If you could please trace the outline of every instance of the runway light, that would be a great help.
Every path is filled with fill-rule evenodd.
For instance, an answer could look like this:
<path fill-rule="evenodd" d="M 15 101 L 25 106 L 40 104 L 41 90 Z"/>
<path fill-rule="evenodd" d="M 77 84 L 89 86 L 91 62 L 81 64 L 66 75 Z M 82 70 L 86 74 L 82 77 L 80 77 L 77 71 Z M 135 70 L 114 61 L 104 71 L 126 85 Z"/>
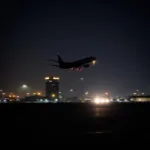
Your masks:
<path fill-rule="evenodd" d="M 94 99 L 94 103 L 98 104 L 102 103 L 103 104 L 111 102 L 107 99 L 103 98 L 98 98 L 98 97 Z"/>
<path fill-rule="evenodd" d="M 99 104 L 100 102 L 100 97 L 99 99 L 98 97 L 94 99 L 94 103 Z"/>

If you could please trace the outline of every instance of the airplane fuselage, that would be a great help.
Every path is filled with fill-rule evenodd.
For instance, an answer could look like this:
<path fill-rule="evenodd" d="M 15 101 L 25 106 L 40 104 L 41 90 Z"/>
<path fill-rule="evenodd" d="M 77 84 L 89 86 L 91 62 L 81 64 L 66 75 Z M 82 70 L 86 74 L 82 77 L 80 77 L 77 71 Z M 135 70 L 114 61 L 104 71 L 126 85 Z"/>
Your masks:
<path fill-rule="evenodd" d="M 89 57 L 75 61 L 71 62 L 67 62 L 63 61 L 61 57 L 58 55 L 57 54 L 58 58 L 58 62 L 57 60 L 48 59 L 51 61 L 59 63 L 57 64 L 52 64 L 52 66 L 58 67 L 62 69 L 69 69 L 78 70 L 82 70 L 83 67 L 87 68 L 90 67 L 91 64 L 96 64 L 92 62 L 96 62 L 96 57 Z"/>
<path fill-rule="evenodd" d="M 96 60 L 96 58 L 94 57 L 88 57 L 77 61 L 71 62 L 61 62 L 59 66 L 60 68 L 65 69 L 73 68 L 82 67 L 86 64 L 89 64 Z"/>

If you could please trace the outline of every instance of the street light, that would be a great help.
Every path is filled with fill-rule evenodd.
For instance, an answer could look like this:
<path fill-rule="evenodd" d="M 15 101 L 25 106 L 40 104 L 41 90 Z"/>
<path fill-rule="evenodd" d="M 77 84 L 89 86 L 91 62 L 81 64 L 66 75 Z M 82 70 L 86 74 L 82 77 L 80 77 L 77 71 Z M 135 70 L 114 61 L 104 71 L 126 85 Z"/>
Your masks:
<path fill-rule="evenodd" d="M 54 98 L 56 95 L 54 94 L 50 95 Z"/>
<path fill-rule="evenodd" d="M 26 89 L 28 88 L 28 86 L 24 84 L 24 85 L 21 86 L 21 88 Z"/>
<path fill-rule="evenodd" d="M 107 98 L 108 100 L 109 98 L 108 93 L 106 92 L 105 94 Z"/>
<path fill-rule="evenodd" d="M 40 96 L 41 96 L 41 92 L 37 92 L 37 95 Z"/>
<path fill-rule="evenodd" d="M 87 92 L 89 91 L 85 92 L 85 96 L 86 95 L 90 94 Z"/>

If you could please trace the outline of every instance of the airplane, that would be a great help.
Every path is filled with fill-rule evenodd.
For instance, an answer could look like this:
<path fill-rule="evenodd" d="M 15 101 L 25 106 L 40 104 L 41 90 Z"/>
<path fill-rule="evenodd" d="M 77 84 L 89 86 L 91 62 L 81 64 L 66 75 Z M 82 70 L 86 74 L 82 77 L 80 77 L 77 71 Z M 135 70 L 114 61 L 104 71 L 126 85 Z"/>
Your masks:
<path fill-rule="evenodd" d="M 59 63 L 57 65 L 55 64 L 51 64 L 51 66 L 58 67 L 61 69 L 69 69 L 78 71 L 82 71 L 84 69 L 82 68 L 87 68 L 91 66 L 96 64 L 96 57 L 86 57 L 86 58 L 71 62 L 64 62 L 62 58 L 58 55 L 57 54 L 58 60 L 48 59 L 50 61 Z"/>

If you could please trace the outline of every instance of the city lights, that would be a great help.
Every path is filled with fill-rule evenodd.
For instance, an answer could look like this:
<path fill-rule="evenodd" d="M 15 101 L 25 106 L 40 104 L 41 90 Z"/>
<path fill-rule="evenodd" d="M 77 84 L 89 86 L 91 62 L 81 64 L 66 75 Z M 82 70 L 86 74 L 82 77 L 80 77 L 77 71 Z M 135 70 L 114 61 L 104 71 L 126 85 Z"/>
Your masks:
<path fill-rule="evenodd" d="M 96 104 L 98 104 L 102 103 L 103 104 L 111 102 L 108 100 L 109 99 L 96 97 L 94 100 L 95 105 Z"/>
<path fill-rule="evenodd" d="M 54 94 L 50 95 L 54 98 L 56 95 Z"/>
<path fill-rule="evenodd" d="M 36 95 L 41 96 L 41 93 L 39 92 L 36 93 L 38 94 Z"/>

